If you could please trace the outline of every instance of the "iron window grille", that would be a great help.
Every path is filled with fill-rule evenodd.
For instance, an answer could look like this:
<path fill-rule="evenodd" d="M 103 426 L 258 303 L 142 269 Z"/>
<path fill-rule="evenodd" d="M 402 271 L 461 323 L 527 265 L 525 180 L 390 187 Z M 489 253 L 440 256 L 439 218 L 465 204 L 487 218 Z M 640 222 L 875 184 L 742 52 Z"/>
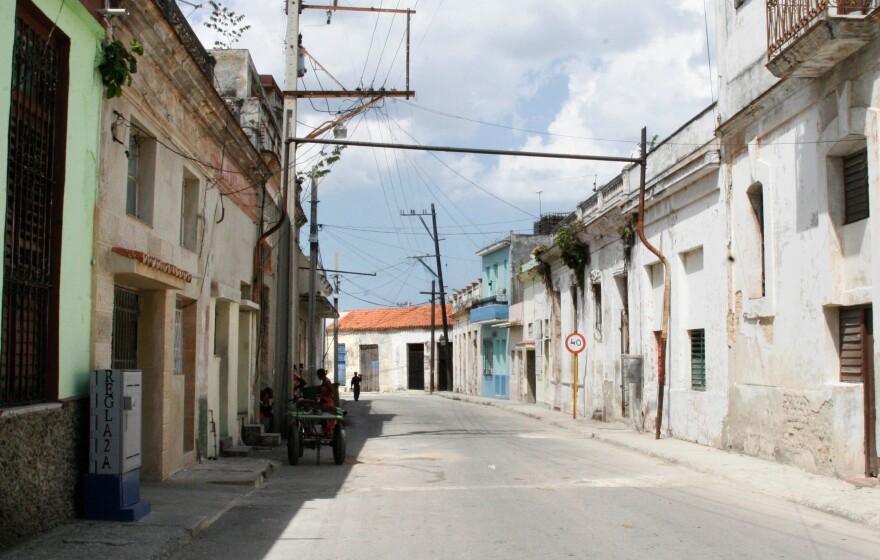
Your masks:
<path fill-rule="evenodd" d="M 111 348 L 111 368 L 117 369 L 137 369 L 139 301 L 139 296 L 137 292 L 116 286 L 114 296 L 113 329 Z"/>
<path fill-rule="evenodd" d="M 64 179 L 67 93 L 67 41 L 61 32 L 54 33 L 41 21 L 20 7 L 16 16 L 12 56 L 9 115 L 2 305 L 2 350 L 0 354 L 0 405 L 19 405 L 43 402 L 52 398 L 57 387 L 58 281 L 60 253 L 60 229 Z"/>
<path fill-rule="evenodd" d="M 695 329 L 689 331 L 691 344 L 691 386 L 692 390 L 706 391 L 706 363 L 705 340 L 705 333 L 704 329 Z"/>
<path fill-rule="evenodd" d="M 174 316 L 174 368 L 173 373 L 178 375 L 183 374 L 183 311 L 180 300 L 178 301 Z"/>

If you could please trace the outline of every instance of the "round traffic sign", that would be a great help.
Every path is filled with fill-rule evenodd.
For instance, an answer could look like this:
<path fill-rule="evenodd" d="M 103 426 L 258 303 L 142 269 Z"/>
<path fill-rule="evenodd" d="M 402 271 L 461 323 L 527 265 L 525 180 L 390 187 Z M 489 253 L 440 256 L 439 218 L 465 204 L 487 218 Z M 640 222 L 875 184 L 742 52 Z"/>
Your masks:
<path fill-rule="evenodd" d="M 585 349 L 586 343 L 584 336 L 576 332 L 571 334 L 566 338 L 565 345 L 566 348 L 570 353 L 577 354 L 581 352 Z"/>

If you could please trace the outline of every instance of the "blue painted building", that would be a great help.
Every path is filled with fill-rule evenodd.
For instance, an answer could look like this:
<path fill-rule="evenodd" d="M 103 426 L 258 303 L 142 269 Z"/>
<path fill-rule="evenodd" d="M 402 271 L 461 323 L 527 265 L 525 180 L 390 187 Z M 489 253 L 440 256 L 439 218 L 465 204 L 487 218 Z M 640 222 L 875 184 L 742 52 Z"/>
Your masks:
<path fill-rule="evenodd" d="M 482 258 L 482 298 L 474 303 L 470 311 L 470 323 L 480 324 L 481 380 L 481 396 L 502 399 L 509 399 L 510 382 L 509 356 L 510 330 L 499 325 L 507 324 L 509 317 L 509 295 L 511 291 L 511 242 L 509 238 L 493 244 L 477 252 Z"/>

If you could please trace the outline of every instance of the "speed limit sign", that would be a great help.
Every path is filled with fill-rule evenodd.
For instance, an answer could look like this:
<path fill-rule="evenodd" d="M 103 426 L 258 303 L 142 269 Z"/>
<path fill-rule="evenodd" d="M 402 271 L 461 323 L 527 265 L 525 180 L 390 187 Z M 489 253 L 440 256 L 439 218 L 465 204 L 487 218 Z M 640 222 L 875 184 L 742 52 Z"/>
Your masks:
<path fill-rule="evenodd" d="M 585 338 L 579 333 L 576 332 L 571 334 L 567 337 L 565 342 L 565 346 L 568 351 L 573 354 L 577 354 L 581 352 L 585 349 L 586 343 Z"/>

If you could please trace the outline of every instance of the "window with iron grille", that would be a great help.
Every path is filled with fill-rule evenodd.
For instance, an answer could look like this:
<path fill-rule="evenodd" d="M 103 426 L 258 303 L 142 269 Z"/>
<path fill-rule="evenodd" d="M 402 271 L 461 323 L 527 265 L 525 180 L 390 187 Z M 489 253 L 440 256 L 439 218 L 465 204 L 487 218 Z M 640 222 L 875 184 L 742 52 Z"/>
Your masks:
<path fill-rule="evenodd" d="M 113 329 L 111 348 L 111 368 L 117 369 L 137 369 L 138 329 L 139 305 L 139 296 L 137 292 L 117 286 L 115 286 L 114 296 Z"/>
<path fill-rule="evenodd" d="M 67 38 L 40 14 L 30 12 L 20 2 L 16 15 L 12 55 L 10 94 L 9 116 L 2 305 L 2 349 L 0 355 L 0 405 L 19 405 L 44 402 L 57 396 L 58 280 L 65 157 L 68 48 Z"/>
<path fill-rule="evenodd" d="M 691 386 L 693 390 L 706 391 L 706 363 L 705 340 L 705 333 L 704 329 L 695 329 L 689 331 L 691 347 Z"/>
<path fill-rule="evenodd" d="M 182 302 L 178 301 L 174 317 L 174 366 L 173 374 L 183 374 L 183 315 Z"/>
<path fill-rule="evenodd" d="M 127 161 L 126 213 L 148 224 L 152 224 L 153 210 L 153 186 L 155 174 L 156 143 L 153 137 L 146 133 L 142 127 L 133 121 L 130 131 L 128 147 L 126 151 Z"/>
<path fill-rule="evenodd" d="M 843 158 L 845 219 L 843 223 L 847 224 L 859 221 L 869 217 L 869 200 L 868 183 L 867 150 L 864 150 Z"/>
<path fill-rule="evenodd" d="M 839 311 L 839 342 L 840 364 L 840 380 L 844 382 L 864 382 L 866 370 L 871 362 L 869 353 L 873 351 L 868 342 L 872 336 L 872 307 L 842 307 Z"/>
<path fill-rule="evenodd" d="M 491 339 L 483 339 L 483 375 L 492 375 L 493 355 L 494 346 Z"/>

